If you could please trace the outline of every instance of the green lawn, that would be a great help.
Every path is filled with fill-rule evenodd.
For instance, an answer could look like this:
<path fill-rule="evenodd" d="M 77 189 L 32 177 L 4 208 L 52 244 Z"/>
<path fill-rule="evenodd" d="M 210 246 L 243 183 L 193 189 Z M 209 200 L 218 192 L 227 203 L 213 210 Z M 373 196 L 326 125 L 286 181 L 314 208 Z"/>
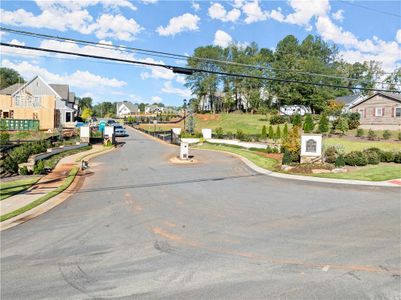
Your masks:
<path fill-rule="evenodd" d="M 334 146 L 341 145 L 344 147 L 345 152 L 355 151 L 359 151 L 363 150 L 367 148 L 376 147 L 382 150 L 387 151 L 401 151 L 401 142 L 377 141 L 354 140 L 350 140 L 345 137 L 343 138 L 323 138 L 323 146 L 326 148 L 330 146 Z"/>
<path fill-rule="evenodd" d="M 369 181 L 384 181 L 393 179 L 397 179 L 401 178 L 401 165 L 388 165 L 383 164 L 379 165 L 371 165 L 363 167 L 357 169 L 346 173 L 340 173 L 336 174 L 330 173 L 314 174 L 314 176 L 319 177 L 342 179 L 364 180 Z"/>
<path fill-rule="evenodd" d="M 70 172 L 66 179 L 63 182 L 56 190 L 52 191 L 47 194 L 28 204 L 16 210 L 0 216 L 0 222 L 2 222 L 8 219 L 12 218 L 29 210 L 45 202 L 51 198 L 57 195 L 65 190 L 70 186 L 79 170 L 76 166 Z"/>
<path fill-rule="evenodd" d="M 0 201 L 5 199 L 13 195 L 23 191 L 27 189 L 37 182 L 40 178 L 40 176 L 32 176 L 32 177 L 24 179 L 17 180 L 3 183 L 0 184 Z"/>
<path fill-rule="evenodd" d="M 230 132 L 234 133 L 238 130 L 242 130 L 245 134 L 256 134 L 261 132 L 263 125 L 269 126 L 266 115 L 252 114 L 234 114 L 222 113 L 217 115 L 200 114 L 196 115 L 196 120 L 195 122 L 196 128 L 199 132 L 203 128 L 209 128 L 214 129 L 220 127 L 222 127 L 225 133 Z"/>
<path fill-rule="evenodd" d="M 254 163 L 258 166 L 264 168 L 268 170 L 274 170 L 276 165 L 278 164 L 278 161 L 272 158 L 267 158 L 249 150 L 231 147 L 229 146 L 209 144 L 206 143 L 201 146 L 195 146 L 194 148 L 213 150 L 224 151 L 237 154 L 242 156 L 246 158 Z"/>

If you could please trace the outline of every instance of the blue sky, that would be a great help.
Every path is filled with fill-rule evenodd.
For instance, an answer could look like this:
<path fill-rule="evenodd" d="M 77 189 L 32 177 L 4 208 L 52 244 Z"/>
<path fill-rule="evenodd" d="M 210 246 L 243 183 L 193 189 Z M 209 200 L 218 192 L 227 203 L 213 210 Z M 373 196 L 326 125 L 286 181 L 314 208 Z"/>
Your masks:
<path fill-rule="evenodd" d="M 1 8 L 1 25 L 6 27 L 93 41 L 190 55 L 196 47 L 211 44 L 225 47 L 231 43 L 245 44 L 255 41 L 259 46 L 274 49 L 275 45 L 288 34 L 293 34 L 301 41 L 307 34 L 318 34 L 326 41 L 338 44 L 341 55 L 346 61 L 354 62 L 374 59 L 381 62 L 384 69 L 389 73 L 401 64 L 401 17 L 400 1 L 354 1 L 304 0 L 276 1 L 240 0 L 224 1 L 173 1 L 151 0 L 132 1 L 124 0 L 88 0 L 2 1 Z M 1 52 L 1 66 L 16 68 L 27 80 L 38 74 L 50 83 L 67 83 L 78 96 L 92 96 L 96 102 L 130 100 L 134 102 L 162 102 L 168 105 L 180 105 L 183 99 L 191 96 L 183 84 L 185 78 L 181 75 L 176 75 L 165 69 L 140 67 L 31 52 L 2 47 Z M 1 33 L 1 41 L 7 42 L 87 53 L 153 61 L 178 65 L 184 62 L 134 53 L 125 53 L 111 48 L 101 49 L 64 42 L 46 41 L 8 33 Z"/>

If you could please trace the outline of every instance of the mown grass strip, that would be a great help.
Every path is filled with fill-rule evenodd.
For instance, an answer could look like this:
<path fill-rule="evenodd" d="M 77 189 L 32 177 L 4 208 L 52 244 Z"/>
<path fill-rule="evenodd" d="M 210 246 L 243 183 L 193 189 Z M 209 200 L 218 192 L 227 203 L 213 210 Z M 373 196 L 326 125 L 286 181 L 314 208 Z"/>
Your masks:
<path fill-rule="evenodd" d="M 23 179 L 2 183 L 1 182 L 0 189 L 0 201 L 8 198 L 29 188 L 37 182 L 41 177 L 39 176 L 34 176 L 31 178 Z"/>
<path fill-rule="evenodd" d="M 84 155 L 75 160 L 75 162 L 79 162 L 85 158 L 85 157 L 100 153 L 110 149 L 114 147 L 113 145 L 111 146 L 103 146 L 104 148 L 98 151 L 97 151 L 87 154 Z"/>
<path fill-rule="evenodd" d="M 79 168 L 75 167 L 70 171 L 70 172 L 66 179 L 63 182 L 56 190 L 52 191 L 47 194 L 28 204 L 16 210 L 0 216 L 0 222 L 2 222 L 9 219 L 19 215 L 45 202 L 55 196 L 59 194 L 65 190 L 70 186 L 79 170 Z"/>

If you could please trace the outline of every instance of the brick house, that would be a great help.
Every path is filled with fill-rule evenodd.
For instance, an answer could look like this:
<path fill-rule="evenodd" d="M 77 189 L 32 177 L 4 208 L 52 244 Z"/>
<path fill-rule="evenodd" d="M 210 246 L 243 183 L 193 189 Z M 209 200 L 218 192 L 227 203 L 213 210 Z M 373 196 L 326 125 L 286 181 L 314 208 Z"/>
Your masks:
<path fill-rule="evenodd" d="M 360 121 L 361 127 L 380 129 L 390 129 L 395 130 L 401 128 L 401 94 L 393 93 L 378 92 L 360 101 L 359 101 L 350 107 L 350 112 L 355 112 L 360 114 Z"/>

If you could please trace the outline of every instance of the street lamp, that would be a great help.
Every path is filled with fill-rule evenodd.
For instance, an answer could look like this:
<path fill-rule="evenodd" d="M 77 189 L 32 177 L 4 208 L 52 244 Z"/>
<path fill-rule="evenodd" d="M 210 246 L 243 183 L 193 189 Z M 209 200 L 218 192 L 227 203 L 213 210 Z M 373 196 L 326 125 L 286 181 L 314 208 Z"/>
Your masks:
<path fill-rule="evenodd" d="M 183 100 L 184 106 L 183 104 L 184 112 L 184 131 L 186 131 L 186 110 L 187 100 L 185 99 Z"/>

